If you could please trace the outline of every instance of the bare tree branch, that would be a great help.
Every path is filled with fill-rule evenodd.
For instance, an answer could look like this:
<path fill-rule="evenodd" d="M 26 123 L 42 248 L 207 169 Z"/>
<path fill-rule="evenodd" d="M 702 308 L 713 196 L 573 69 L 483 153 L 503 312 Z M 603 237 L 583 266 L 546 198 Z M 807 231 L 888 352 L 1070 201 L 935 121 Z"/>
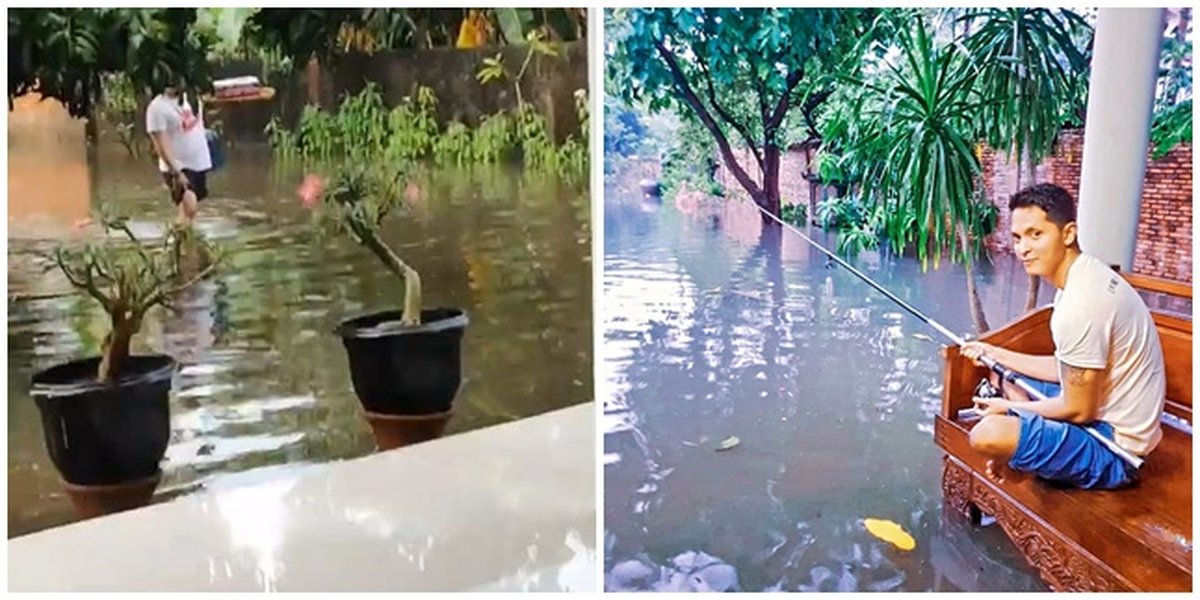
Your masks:
<path fill-rule="evenodd" d="M 757 202 L 763 197 L 763 188 L 753 181 L 738 162 L 727 139 L 687 81 L 672 52 L 665 47 L 661 40 L 655 40 L 654 44 L 659 54 L 667 64 L 672 76 L 673 82 L 683 96 L 686 103 L 696 112 L 698 117 L 708 130 L 713 134 L 723 159 L 735 177 Z"/>

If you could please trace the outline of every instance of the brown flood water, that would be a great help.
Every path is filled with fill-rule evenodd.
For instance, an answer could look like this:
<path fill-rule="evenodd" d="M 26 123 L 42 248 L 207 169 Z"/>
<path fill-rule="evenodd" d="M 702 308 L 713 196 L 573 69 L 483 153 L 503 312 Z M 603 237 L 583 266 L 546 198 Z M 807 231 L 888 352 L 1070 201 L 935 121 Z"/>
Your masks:
<path fill-rule="evenodd" d="M 214 477 L 272 466 L 321 463 L 373 453 L 374 443 L 351 387 L 344 350 L 332 331 L 340 320 L 365 312 L 400 307 L 403 284 L 349 239 L 319 239 L 309 226 L 309 215 L 294 199 L 301 172 L 277 166 L 262 148 L 228 150 L 226 167 L 210 178 L 211 198 L 202 204 L 198 227 L 227 250 L 228 259 L 215 277 L 181 294 L 178 313 L 152 312 L 135 344 L 135 352 L 167 352 L 184 364 L 171 396 L 172 431 L 156 502 L 201 488 Z M 428 168 L 418 177 L 423 196 L 389 226 L 385 237 L 422 273 L 426 306 L 460 306 L 472 320 L 464 339 L 464 382 L 447 435 L 592 401 L 590 202 L 586 192 L 551 178 L 498 167 L 470 170 Z M 71 224 L 100 203 L 109 203 L 132 215 L 134 231 L 153 238 L 174 211 L 149 160 L 133 161 L 119 148 L 93 157 L 56 147 L 23 157 L 10 146 L 8 438 L 9 450 L 9 538 L 75 520 L 44 447 L 38 413 L 27 392 L 33 372 L 61 362 L 98 353 L 106 316 L 92 300 L 71 290 L 46 255 L 71 232 Z"/>

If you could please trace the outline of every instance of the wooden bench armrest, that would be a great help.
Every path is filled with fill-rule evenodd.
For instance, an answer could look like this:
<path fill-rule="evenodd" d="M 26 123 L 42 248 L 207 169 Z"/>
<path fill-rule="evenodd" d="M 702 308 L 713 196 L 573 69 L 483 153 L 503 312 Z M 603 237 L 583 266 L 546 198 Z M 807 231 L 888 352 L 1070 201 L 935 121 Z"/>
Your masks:
<path fill-rule="evenodd" d="M 971 400 L 975 386 L 989 373 L 986 368 L 976 366 L 968 359 L 960 354 L 958 346 L 944 346 L 941 350 L 945 365 L 943 387 L 942 416 L 956 421 L 958 410 L 974 406 Z M 1006 326 L 985 333 L 979 341 L 1025 353 L 1036 354 L 1050 354 L 1053 348 L 1044 346 L 1050 337 L 1048 330 L 1051 307 L 1042 307 L 1029 312 Z"/>
<path fill-rule="evenodd" d="M 1134 287 L 1143 290 L 1165 294 L 1172 296 L 1191 299 L 1192 297 L 1192 289 L 1191 284 L 1156 277 L 1132 273 L 1122 273 L 1122 276 Z"/>

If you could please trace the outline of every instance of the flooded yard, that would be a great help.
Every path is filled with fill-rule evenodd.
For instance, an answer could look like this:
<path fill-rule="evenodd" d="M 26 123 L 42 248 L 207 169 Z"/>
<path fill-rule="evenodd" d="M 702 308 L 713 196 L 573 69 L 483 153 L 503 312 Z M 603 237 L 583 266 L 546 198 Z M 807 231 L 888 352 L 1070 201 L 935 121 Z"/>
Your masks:
<path fill-rule="evenodd" d="M 373 453 L 374 441 L 351 386 L 345 353 L 333 330 L 342 318 L 400 306 L 404 284 L 349 238 L 320 238 L 309 225 L 310 216 L 294 198 L 301 171 L 275 164 L 264 149 L 230 149 L 225 168 L 210 177 L 211 198 L 202 203 L 197 227 L 225 248 L 226 260 L 213 278 L 180 294 L 176 313 L 151 312 L 133 351 L 171 353 L 182 365 L 171 399 L 172 430 L 156 501 L 198 489 L 220 475 L 276 466 L 321 463 Z M 592 400 L 590 203 L 587 193 L 554 179 L 503 166 L 470 170 L 427 168 L 417 177 L 422 193 L 384 235 L 422 275 L 426 307 L 455 306 L 466 309 L 470 319 L 463 343 L 463 383 L 447 435 L 521 418 Z M 58 183 L 48 171 L 17 179 L 21 161 L 10 162 L 8 396 L 9 538 L 69 522 L 76 519 L 45 449 L 37 410 L 29 395 L 30 376 L 37 370 L 97 352 L 109 324 L 96 302 L 70 288 L 48 253 L 71 234 L 73 220 L 103 202 L 133 216 L 132 229 L 146 237 L 158 235 L 175 212 L 151 163 L 105 153 L 82 169 L 62 170 L 75 179 Z M 63 200 L 60 185 L 91 192 Z M 39 211 L 47 195 L 56 198 L 53 207 Z"/>
<path fill-rule="evenodd" d="M 607 589 L 790 591 L 1014 591 L 1047 589 L 997 526 L 977 528 L 941 511 L 941 453 L 933 441 L 933 419 L 940 407 L 942 338 L 792 233 L 762 226 L 756 208 L 727 201 L 703 205 L 644 200 L 636 189 L 608 187 L 604 209 L 604 339 L 600 374 L 604 381 L 605 572 Z M 960 334 L 972 332 L 962 267 L 945 263 L 923 274 L 917 260 L 866 251 L 852 263 L 898 296 Z M 1019 263 L 1004 260 L 977 268 L 984 308 L 994 328 L 1011 319 L 1023 309 L 1026 277 Z M 916 538 L 916 548 L 906 553 L 870 535 L 861 523 L 866 517 L 895 521 Z M 811 235 L 831 248 L 835 238 L 815 229 Z M 1048 303 L 1053 291 L 1042 285 L 1042 300 Z"/>

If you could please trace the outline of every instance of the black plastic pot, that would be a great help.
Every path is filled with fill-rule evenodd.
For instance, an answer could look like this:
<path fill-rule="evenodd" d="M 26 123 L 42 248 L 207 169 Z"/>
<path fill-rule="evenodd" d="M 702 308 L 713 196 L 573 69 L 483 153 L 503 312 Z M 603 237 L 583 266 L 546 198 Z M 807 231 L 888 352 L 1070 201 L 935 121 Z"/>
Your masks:
<path fill-rule="evenodd" d="M 50 458 L 67 483 L 86 486 L 103 486 L 148 479 L 159 473 L 159 464 L 166 451 L 170 435 L 169 394 L 177 363 L 169 356 L 131 356 L 126 362 L 123 375 L 110 386 L 95 381 L 99 357 L 73 361 L 38 372 L 33 376 L 31 394 L 41 413 L 44 437 Z"/>
<path fill-rule="evenodd" d="M 356 394 L 368 412 L 389 415 L 429 415 L 449 411 L 461 384 L 461 340 L 469 319 L 463 310 L 442 308 L 422 311 L 422 324 L 417 327 L 400 326 L 401 311 L 387 311 L 366 315 L 342 322 L 337 330 L 347 351 L 352 381 Z"/>

